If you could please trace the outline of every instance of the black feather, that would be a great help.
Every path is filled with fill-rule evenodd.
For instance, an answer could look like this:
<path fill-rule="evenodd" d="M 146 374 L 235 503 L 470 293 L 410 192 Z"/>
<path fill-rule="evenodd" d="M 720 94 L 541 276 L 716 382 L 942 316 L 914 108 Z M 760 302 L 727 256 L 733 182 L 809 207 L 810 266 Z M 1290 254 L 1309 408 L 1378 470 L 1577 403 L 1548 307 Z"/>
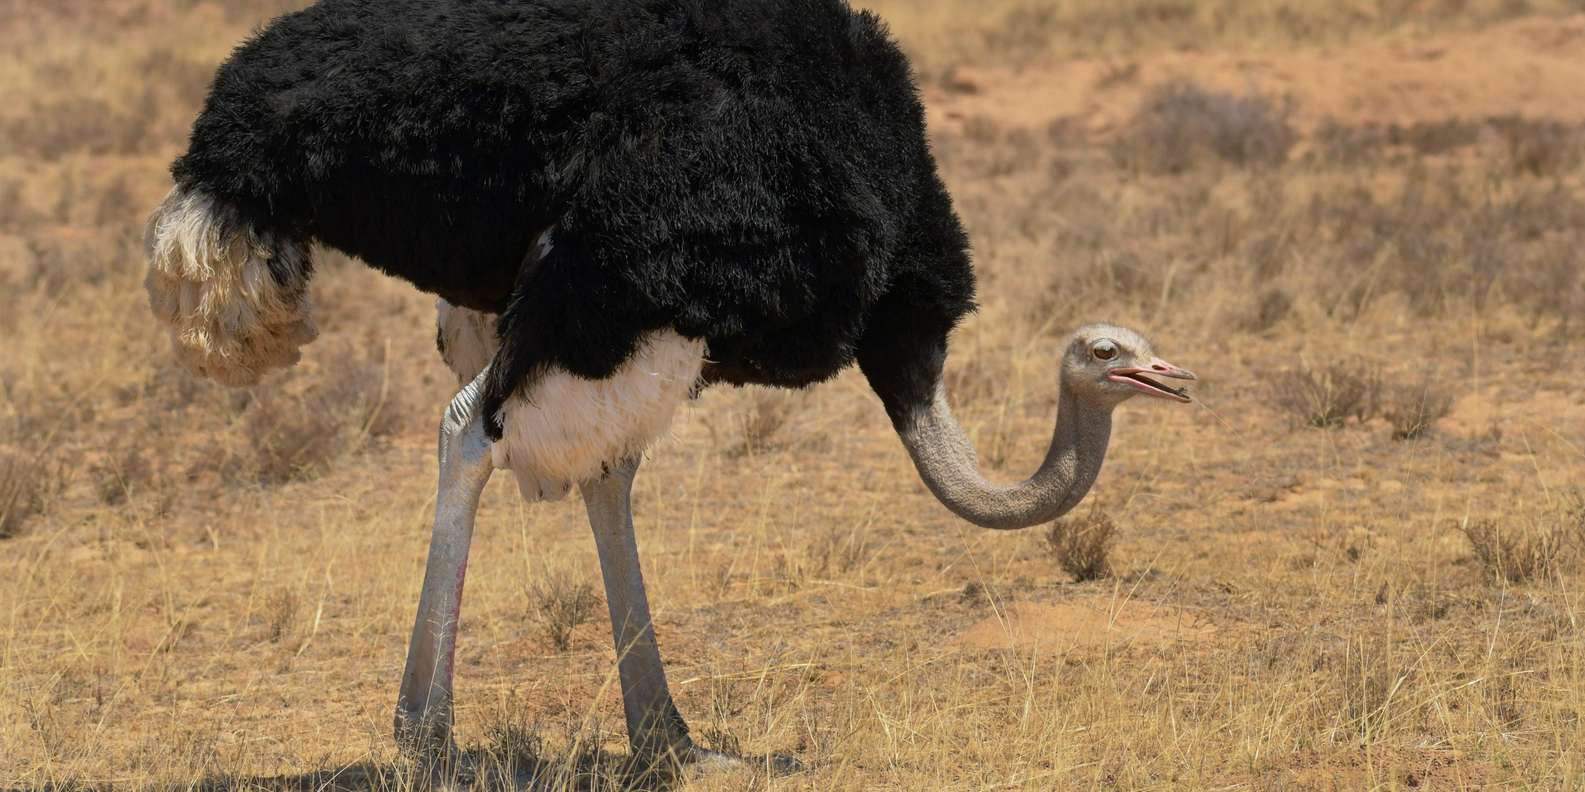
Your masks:
<path fill-rule="evenodd" d="M 550 365 L 593 379 L 609 375 L 630 355 L 645 332 L 667 327 L 708 342 L 712 380 L 798 387 L 827 379 L 858 358 L 895 419 L 920 400 L 920 385 L 952 327 L 973 307 L 973 275 L 963 233 L 929 151 L 921 107 L 908 62 L 877 19 L 838 0 L 325 0 L 272 23 L 222 65 L 185 155 L 172 166 L 177 182 L 227 202 L 256 227 L 311 236 L 461 306 L 499 313 L 501 345 L 486 398 L 492 408 Z M 542 261 L 530 257 L 536 238 L 549 228 L 554 242 Z"/>

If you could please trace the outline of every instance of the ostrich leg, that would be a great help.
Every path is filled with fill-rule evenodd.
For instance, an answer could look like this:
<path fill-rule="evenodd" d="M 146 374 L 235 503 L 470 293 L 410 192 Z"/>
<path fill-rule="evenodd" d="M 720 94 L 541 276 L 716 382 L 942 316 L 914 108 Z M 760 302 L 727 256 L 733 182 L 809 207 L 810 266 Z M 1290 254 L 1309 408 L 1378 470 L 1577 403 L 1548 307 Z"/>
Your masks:
<path fill-rule="evenodd" d="M 631 515 L 631 486 L 639 463 L 635 460 L 620 465 L 601 478 L 580 485 L 598 549 L 614 639 L 626 721 L 633 758 L 656 763 L 669 759 L 672 764 L 681 764 L 696 758 L 688 730 L 670 695 L 653 628 L 642 577 Z"/>
<path fill-rule="evenodd" d="M 451 738 L 453 663 L 462 591 L 475 514 L 483 490 L 493 470 L 490 447 L 478 406 L 487 368 L 475 380 L 463 387 L 444 412 L 439 433 L 439 474 L 434 525 L 417 615 L 408 650 L 395 716 L 396 739 L 402 748 L 425 758 L 449 761 L 458 754 Z"/>

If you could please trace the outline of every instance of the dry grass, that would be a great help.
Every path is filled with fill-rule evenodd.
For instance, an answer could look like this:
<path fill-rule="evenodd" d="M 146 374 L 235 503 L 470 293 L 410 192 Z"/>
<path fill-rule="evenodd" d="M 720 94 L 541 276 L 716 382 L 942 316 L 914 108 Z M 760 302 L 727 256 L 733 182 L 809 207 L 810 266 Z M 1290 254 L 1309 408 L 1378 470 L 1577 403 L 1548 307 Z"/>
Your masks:
<path fill-rule="evenodd" d="M 1470 75 L 1451 70 L 1421 93 L 1450 98 L 1438 113 L 1383 119 L 1347 113 L 1350 102 L 1245 88 L 1244 56 L 1280 72 L 1287 49 L 1343 54 L 1378 37 L 1433 64 L 1450 29 L 1481 37 L 1494 19 L 1568 12 L 1570 2 L 1098 2 L 877 0 L 923 66 L 941 170 L 975 241 L 982 309 L 955 334 L 946 381 L 991 480 L 1014 481 L 1039 465 L 1055 407 L 1054 346 L 1078 322 L 1105 318 L 1147 328 L 1164 355 L 1200 372 L 1199 405 L 1125 404 L 1094 497 L 1108 513 L 1068 521 L 1058 539 L 969 530 L 926 494 L 864 379 L 854 371 L 805 394 L 712 388 L 686 411 L 636 481 L 637 518 L 659 635 L 681 710 L 713 745 L 796 754 L 814 769 L 776 781 L 753 769 L 683 778 L 680 789 L 1570 789 L 1585 786 L 1585 645 L 1579 628 L 1585 519 L 1571 488 L 1585 477 L 1585 414 L 1573 368 L 1585 295 L 1585 188 L 1577 141 L 1580 118 L 1460 106 Z M 300 367 L 241 393 L 195 381 L 177 369 L 141 295 L 140 218 L 158 200 L 213 65 L 275 0 L 0 4 L 7 103 L 0 116 L 0 461 L 0 570 L 0 786 L 20 788 L 416 789 L 387 733 L 421 573 L 434 486 L 434 419 L 455 385 L 432 351 L 433 300 L 334 255 L 320 257 L 313 293 L 322 333 Z M 458 651 L 459 740 L 495 781 L 511 776 L 547 789 L 632 789 L 591 541 L 577 500 L 525 507 L 504 475 L 483 498 Z M 1115 152 L 1140 130 L 1137 99 L 1187 58 L 1228 53 L 1228 73 L 1181 81 L 1152 155 L 1187 166 L 1118 166 Z M 1096 114 L 1054 120 L 1014 105 L 1020 81 L 1073 65 L 1043 58 L 1069 53 L 1110 59 L 1071 87 Z M 1581 24 L 1576 16 L 1523 28 L 1539 47 Z"/>
<path fill-rule="evenodd" d="M 957 0 L 867 0 L 860 4 L 881 14 L 925 67 L 945 67 L 962 61 L 1027 63 L 1049 56 L 1098 55 L 1132 55 L 1157 51 L 1247 48 L 1280 49 L 1298 46 L 1337 46 L 1369 36 L 1405 30 L 1461 30 L 1532 14 L 1556 15 L 1580 11 L 1577 0 L 1433 0 L 1424 3 L 1401 0 L 1367 0 L 1342 6 L 1325 0 L 1085 0 L 1057 3 L 1046 0 L 988 0 L 967 11 Z"/>
<path fill-rule="evenodd" d="M 240 419 L 250 455 L 239 464 L 252 477 L 265 485 L 316 476 L 340 459 L 364 446 L 369 440 L 390 437 L 401 430 L 402 410 L 398 391 L 392 389 L 387 369 L 379 359 L 370 360 L 346 346 L 332 352 L 326 369 L 334 374 L 311 383 L 299 393 L 277 384 L 251 392 Z"/>

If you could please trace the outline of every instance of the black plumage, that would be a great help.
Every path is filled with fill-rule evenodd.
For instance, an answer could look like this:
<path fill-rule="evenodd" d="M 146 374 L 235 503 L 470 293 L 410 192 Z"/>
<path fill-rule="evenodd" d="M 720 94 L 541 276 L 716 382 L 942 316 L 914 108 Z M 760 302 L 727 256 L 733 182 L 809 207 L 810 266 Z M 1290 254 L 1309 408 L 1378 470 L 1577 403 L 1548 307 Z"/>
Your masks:
<path fill-rule="evenodd" d="M 708 342 L 710 380 L 798 387 L 827 379 L 857 359 L 896 421 L 927 399 L 949 331 L 973 305 L 973 276 L 964 235 L 929 151 L 923 114 L 907 60 L 876 18 L 837 0 L 323 0 L 303 11 L 281 17 L 239 48 L 220 70 L 185 154 L 172 166 L 177 183 L 232 205 L 254 228 L 320 240 L 461 306 L 499 313 L 501 341 L 485 402 L 488 416 L 547 365 L 593 379 L 611 375 L 646 332 L 667 327 Z M 530 254 L 546 231 L 552 243 L 543 258 Z"/>

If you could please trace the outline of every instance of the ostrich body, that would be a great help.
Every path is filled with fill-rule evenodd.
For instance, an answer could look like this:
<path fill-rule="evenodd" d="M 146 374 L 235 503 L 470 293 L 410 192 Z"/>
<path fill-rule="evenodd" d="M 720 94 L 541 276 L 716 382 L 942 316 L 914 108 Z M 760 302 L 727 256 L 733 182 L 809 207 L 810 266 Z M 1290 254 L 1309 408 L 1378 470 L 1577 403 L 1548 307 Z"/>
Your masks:
<path fill-rule="evenodd" d="M 1050 450 L 1038 471 L 1023 483 L 997 487 L 980 476 L 973 448 L 949 410 L 941 378 L 949 333 L 973 307 L 974 279 L 965 237 L 929 151 L 922 111 L 907 61 L 876 18 L 837 0 L 324 0 L 273 22 L 221 66 L 186 153 L 172 166 L 175 188 L 151 218 L 147 234 L 150 305 L 171 331 L 178 357 L 191 371 L 236 385 L 293 362 L 314 333 L 307 295 L 314 242 L 340 249 L 439 297 L 437 345 L 462 386 L 441 419 L 435 527 L 397 708 L 397 740 L 411 749 L 452 751 L 452 658 L 474 512 L 493 469 L 511 469 L 526 499 L 556 498 L 577 486 L 586 502 L 605 582 L 629 736 L 636 757 L 699 758 L 668 691 L 643 586 L 628 499 L 640 457 L 691 394 L 712 383 L 808 387 L 858 362 L 932 494 L 967 521 L 999 530 L 1040 524 L 1071 510 L 1099 475 L 1114 406 L 1138 393 L 1185 402 L 1188 396 L 1145 375 L 1194 378 L 1157 358 L 1139 334 L 1106 324 L 1081 327 L 1062 351 L 1060 408 Z"/>

